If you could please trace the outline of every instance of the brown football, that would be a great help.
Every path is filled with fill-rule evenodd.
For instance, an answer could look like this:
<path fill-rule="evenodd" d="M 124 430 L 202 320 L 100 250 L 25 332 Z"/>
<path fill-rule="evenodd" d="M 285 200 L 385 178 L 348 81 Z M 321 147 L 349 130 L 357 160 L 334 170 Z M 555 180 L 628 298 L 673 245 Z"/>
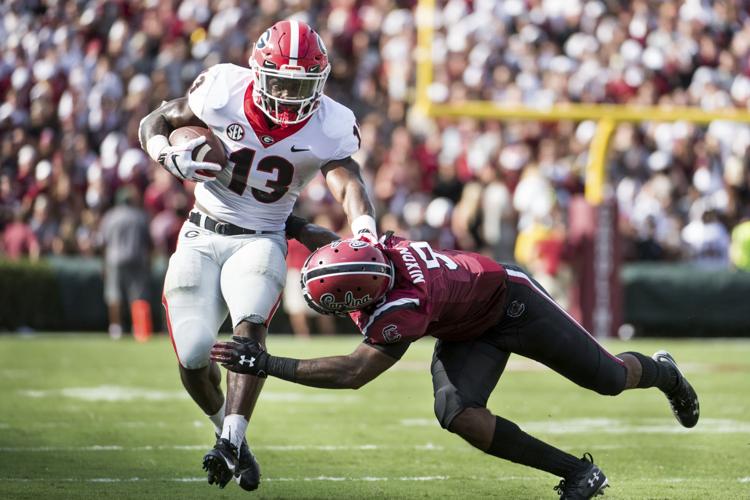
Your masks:
<path fill-rule="evenodd" d="M 217 163 L 223 167 L 226 165 L 227 160 L 225 152 L 219 139 L 214 135 L 212 131 L 206 128 L 194 126 L 187 126 L 178 128 L 171 132 L 169 139 L 170 145 L 180 145 L 201 136 L 206 136 L 206 142 L 194 149 L 192 157 L 194 161 L 201 161 Z M 214 177 L 219 172 L 199 170 L 197 172 L 203 175 Z"/>

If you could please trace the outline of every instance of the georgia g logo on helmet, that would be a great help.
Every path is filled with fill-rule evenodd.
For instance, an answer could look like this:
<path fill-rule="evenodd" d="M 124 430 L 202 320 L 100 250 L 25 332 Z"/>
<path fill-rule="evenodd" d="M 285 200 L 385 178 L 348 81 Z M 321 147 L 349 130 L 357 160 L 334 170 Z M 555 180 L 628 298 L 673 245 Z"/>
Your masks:
<path fill-rule="evenodd" d="M 321 248 L 309 256 L 302 269 L 301 283 L 306 300 L 312 309 L 324 314 L 345 314 L 368 307 L 380 300 L 394 284 L 394 267 L 382 251 L 369 243 L 358 240 L 339 240 Z"/>
<path fill-rule="evenodd" d="M 253 49 L 249 64 L 254 73 L 253 98 L 255 103 L 270 120 L 281 125 L 289 125 L 299 123 L 307 119 L 318 109 L 330 68 L 327 52 L 320 36 L 306 23 L 294 20 L 285 20 L 275 24 L 260 36 Z"/>

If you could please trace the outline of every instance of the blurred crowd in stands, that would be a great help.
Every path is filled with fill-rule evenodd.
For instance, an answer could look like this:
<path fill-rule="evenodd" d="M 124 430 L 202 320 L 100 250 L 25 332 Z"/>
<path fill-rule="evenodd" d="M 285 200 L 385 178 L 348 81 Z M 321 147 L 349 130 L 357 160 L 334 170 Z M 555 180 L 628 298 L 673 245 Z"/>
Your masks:
<path fill-rule="evenodd" d="M 273 22 L 291 16 L 312 24 L 327 43 L 332 66 L 326 93 L 354 109 L 361 126 L 362 148 L 357 154 L 378 209 L 380 226 L 441 246 L 483 251 L 503 261 L 515 260 L 552 275 L 565 272 L 568 203 L 583 192 L 583 172 L 595 123 L 557 123 L 427 120 L 409 108 L 414 93 L 416 26 L 420 13 L 414 0 L 257 0 L 167 0 L 101 1 L 5 0 L 0 7 L 0 195 L 3 231 L 2 252 L 9 258 L 55 254 L 94 255 L 102 253 L 101 221 L 124 186 L 136 186 L 149 220 L 154 254 L 167 256 L 174 247 L 179 228 L 191 206 L 191 183 L 182 184 L 148 159 L 137 143 L 138 121 L 163 101 L 181 96 L 202 69 L 223 61 L 245 66 L 254 41 Z M 457 103 L 477 99 L 533 106 L 570 102 L 695 106 L 707 110 L 735 107 L 747 109 L 750 96 L 750 19 L 747 1 L 504 0 L 439 0 L 433 51 L 435 75 L 428 94 L 433 101 Z M 621 124 L 613 137 L 609 164 L 627 260 L 692 261 L 728 269 L 732 253 L 738 266 L 750 269 L 750 125 L 716 121 L 707 127 L 678 123 Z M 344 216 L 318 177 L 300 199 L 297 211 L 334 229 L 346 231 Z"/>

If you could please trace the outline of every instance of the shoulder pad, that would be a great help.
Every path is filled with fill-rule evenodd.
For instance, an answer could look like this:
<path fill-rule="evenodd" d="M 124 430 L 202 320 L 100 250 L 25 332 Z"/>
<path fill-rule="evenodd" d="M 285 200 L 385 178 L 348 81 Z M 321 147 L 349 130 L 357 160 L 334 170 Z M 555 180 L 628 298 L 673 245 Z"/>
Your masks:
<path fill-rule="evenodd" d="M 326 137 L 333 139 L 340 139 L 352 135 L 356 122 L 354 114 L 350 109 L 343 105 L 324 95 L 321 100 L 320 108 L 318 112 L 322 125 L 322 130 Z"/>
<path fill-rule="evenodd" d="M 233 64 L 222 63 L 212 66 L 198 76 L 188 92 L 188 103 L 192 111 L 200 118 L 208 110 L 218 110 L 227 105 L 231 96 L 232 85 L 246 78 L 250 70 Z"/>
<path fill-rule="evenodd" d="M 360 135 L 353 112 L 348 108 L 323 95 L 319 109 L 314 117 L 320 124 L 320 129 L 326 141 L 325 157 L 326 161 L 340 160 L 349 157 L 358 151 L 360 144 Z"/>

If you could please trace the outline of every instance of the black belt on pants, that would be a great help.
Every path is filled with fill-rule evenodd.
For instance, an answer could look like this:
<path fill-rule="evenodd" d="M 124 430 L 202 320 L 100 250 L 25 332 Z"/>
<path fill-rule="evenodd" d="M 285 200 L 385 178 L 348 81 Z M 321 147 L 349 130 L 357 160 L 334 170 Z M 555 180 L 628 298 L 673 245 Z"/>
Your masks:
<path fill-rule="evenodd" d="M 209 217 L 198 212 L 191 212 L 188 219 L 192 223 L 198 226 L 221 235 L 231 235 L 229 236 L 245 234 L 247 235 L 260 234 L 270 234 L 276 231 L 263 231 L 248 229 L 229 223 L 217 221 Z"/>

